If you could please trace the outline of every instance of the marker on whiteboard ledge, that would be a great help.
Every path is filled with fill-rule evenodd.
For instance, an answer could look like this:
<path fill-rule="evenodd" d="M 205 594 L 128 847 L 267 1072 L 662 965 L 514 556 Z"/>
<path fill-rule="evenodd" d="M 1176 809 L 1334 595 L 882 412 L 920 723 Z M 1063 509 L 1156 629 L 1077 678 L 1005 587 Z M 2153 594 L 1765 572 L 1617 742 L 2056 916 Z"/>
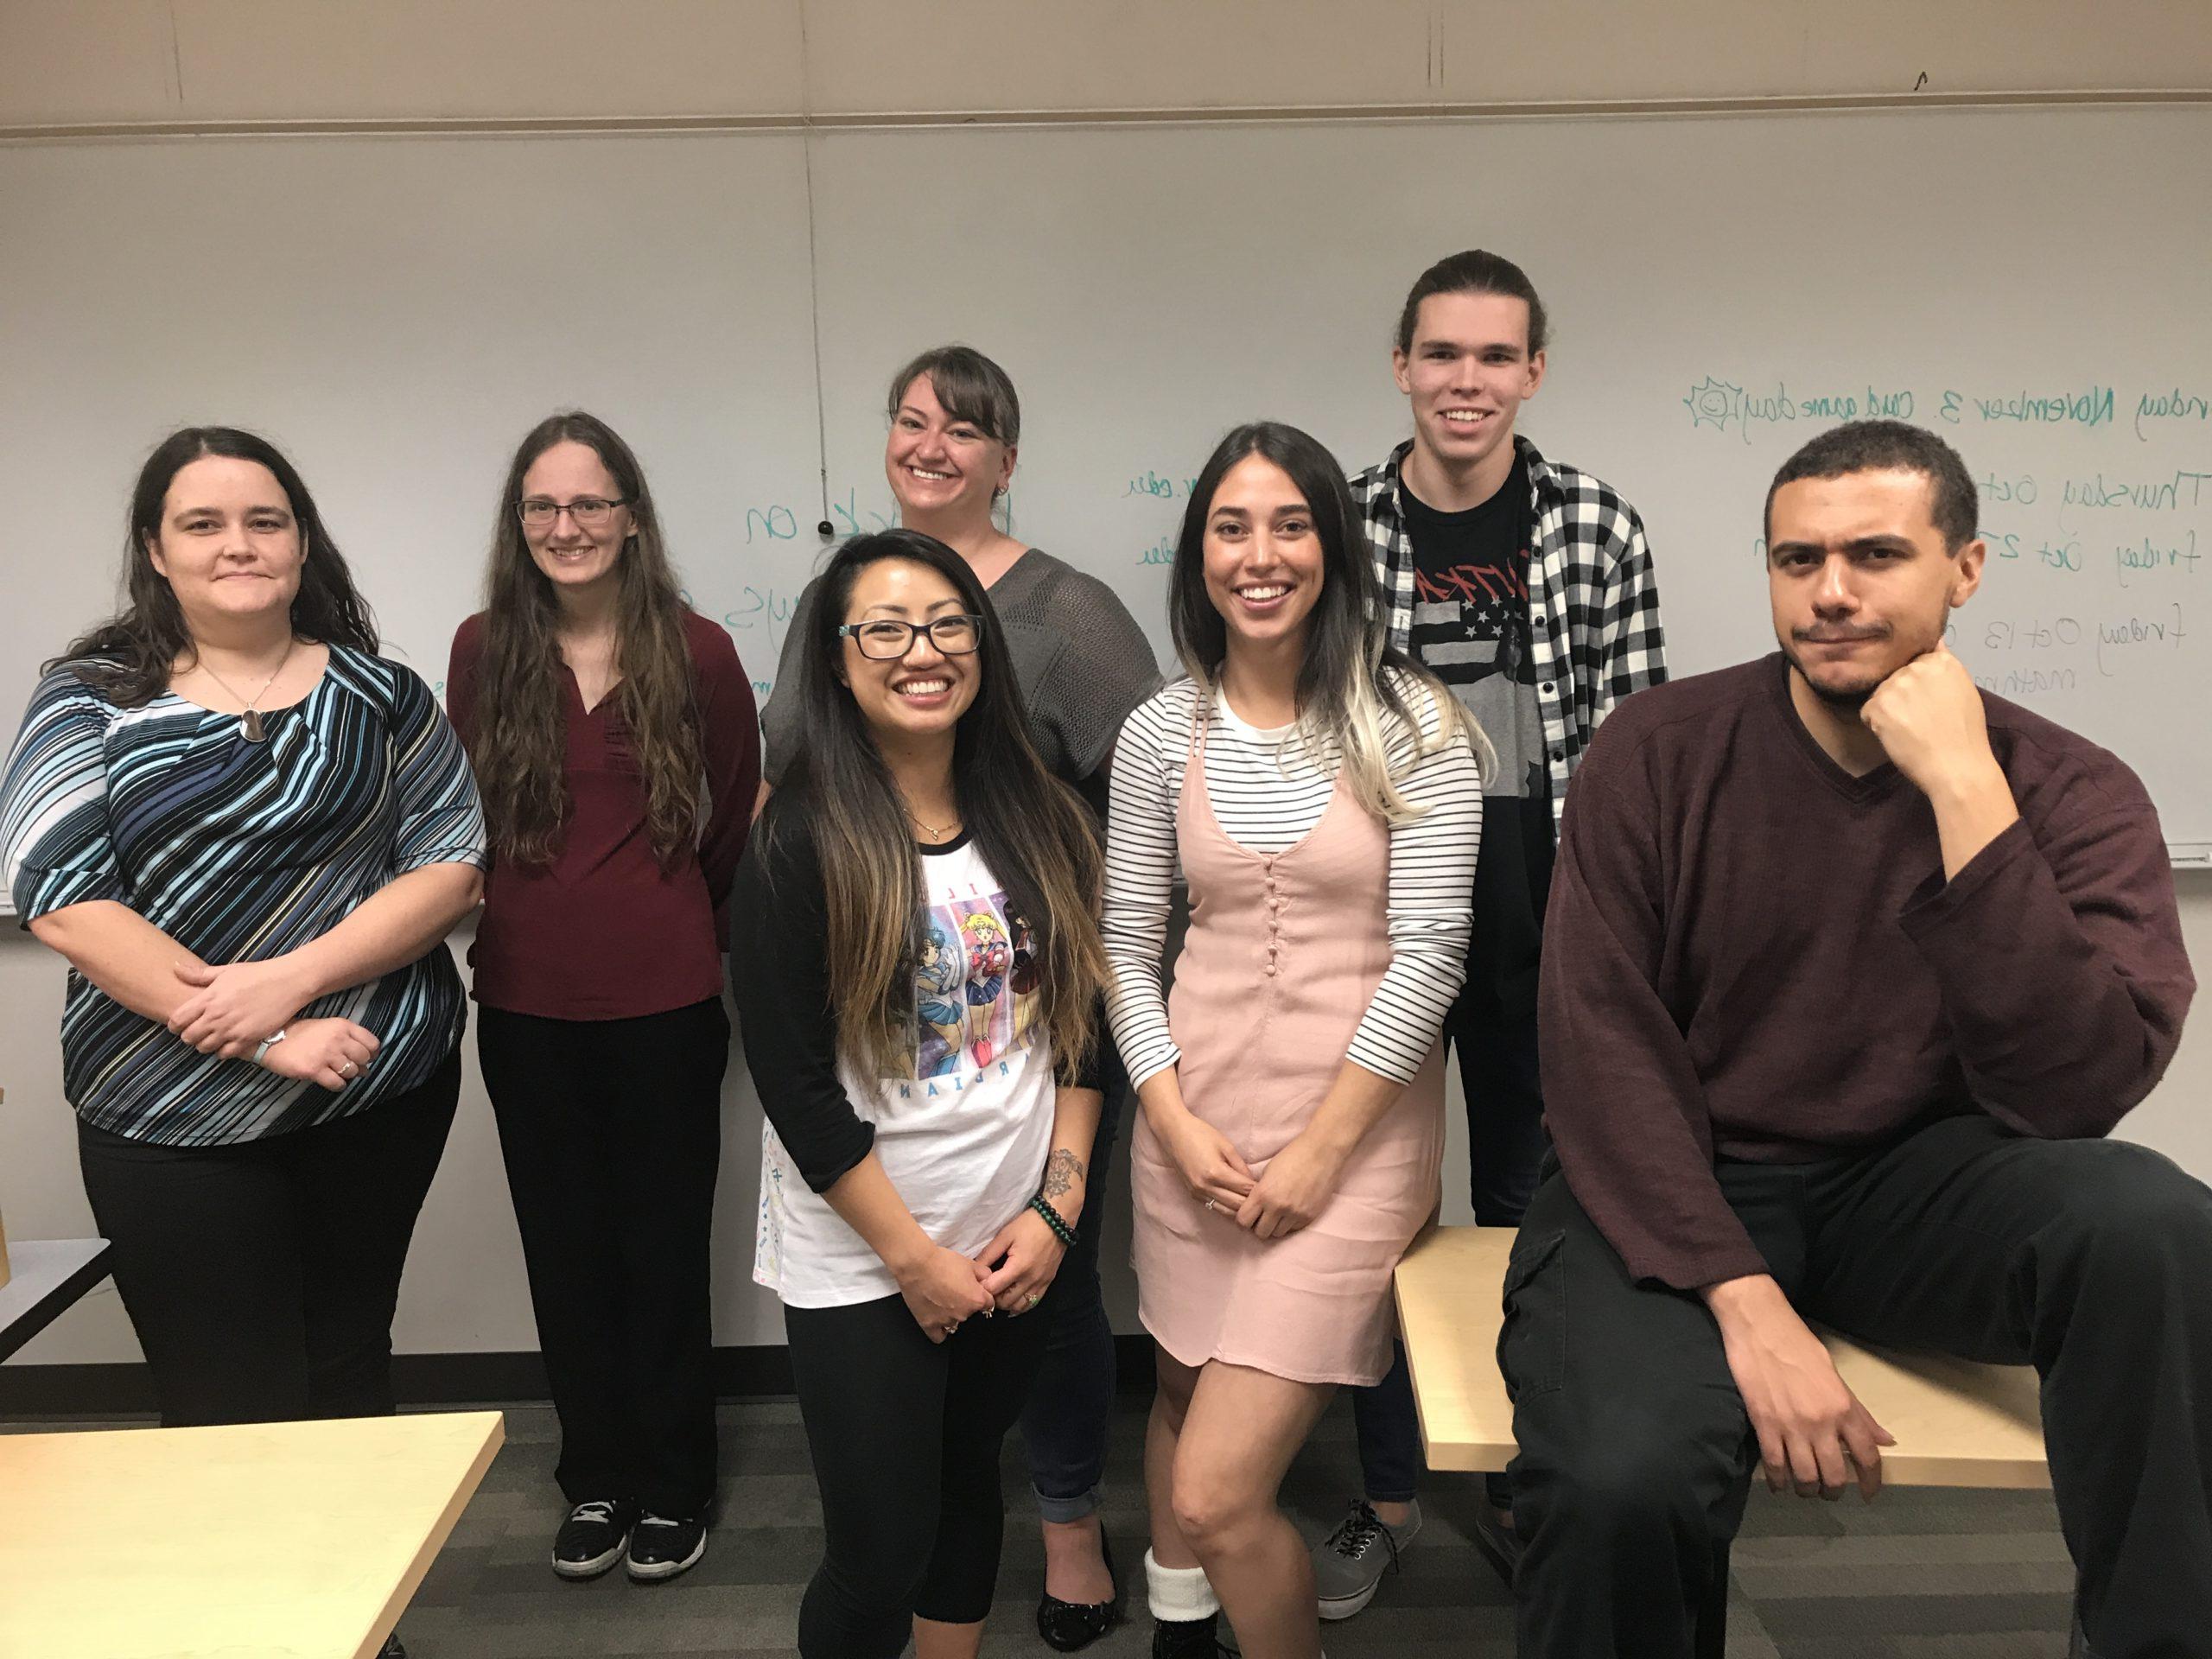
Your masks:
<path fill-rule="evenodd" d="M 2170 846 L 2169 852 L 2170 864 L 2176 866 L 2201 867 L 2212 868 L 2212 845 L 2198 846 Z"/>

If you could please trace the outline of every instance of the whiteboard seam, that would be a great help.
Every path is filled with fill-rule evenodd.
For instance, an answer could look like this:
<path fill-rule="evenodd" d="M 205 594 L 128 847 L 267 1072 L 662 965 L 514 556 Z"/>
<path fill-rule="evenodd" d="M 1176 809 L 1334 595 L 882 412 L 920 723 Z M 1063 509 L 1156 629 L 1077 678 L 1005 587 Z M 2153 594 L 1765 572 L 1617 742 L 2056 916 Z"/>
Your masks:
<path fill-rule="evenodd" d="M 813 168 L 815 134 L 802 115 L 802 149 L 808 232 L 810 301 L 813 368 L 817 400 L 818 480 L 822 524 L 831 523 L 827 473 L 826 396 L 822 353 L 817 226 Z M 796 0 L 800 33 L 800 89 L 802 107 L 810 103 L 806 0 Z"/>

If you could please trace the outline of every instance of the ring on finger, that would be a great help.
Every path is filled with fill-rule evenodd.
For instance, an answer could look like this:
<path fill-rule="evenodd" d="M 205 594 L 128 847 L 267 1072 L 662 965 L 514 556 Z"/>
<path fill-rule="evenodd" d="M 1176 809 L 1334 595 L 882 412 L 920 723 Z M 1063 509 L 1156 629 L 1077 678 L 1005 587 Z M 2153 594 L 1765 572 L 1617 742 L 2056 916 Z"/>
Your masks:
<path fill-rule="evenodd" d="M 1025 1298 L 1023 1306 L 1025 1310 L 1035 1307 L 1042 1300 L 1042 1293 L 1033 1292 Z"/>
<path fill-rule="evenodd" d="M 355 1063 L 349 1059 L 342 1063 L 340 1068 L 340 1075 L 350 1079 L 358 1073 L 359 1068 Z"/>

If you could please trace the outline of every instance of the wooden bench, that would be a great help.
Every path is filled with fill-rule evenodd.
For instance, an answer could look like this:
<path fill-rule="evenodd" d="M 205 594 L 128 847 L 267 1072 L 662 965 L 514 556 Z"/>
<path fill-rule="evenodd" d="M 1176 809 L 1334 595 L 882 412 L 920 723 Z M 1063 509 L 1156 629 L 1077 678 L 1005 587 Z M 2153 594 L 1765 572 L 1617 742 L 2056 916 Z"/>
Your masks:
<path fill-rule="evenodd" d="M 1438 1471 L 1502 1471 L 1516 1453 L 1511 1406 L 1494 1357 L 1503 1318 L 1502 1286 L 1515 1230 L 1462 1226 L 1433 1228 L 1415 1242 L 1396 1269 L 1396 1299 L 1428 1466 Z M 1823 1339 L 1847 1386 L 1897 1442 L 1882 1454 L 1885 1484 L 2045 1489 L 2050 1483 L 2041 1431 L 2037 1376 L 2031 1368 L 1987 1365 L 1949 1358 L 1878 1352 L 1825 1332 Z M 1722 1652 L 1727 1583 L 1725 1550 L 1714 1593 L 1700 1615 L 1698 1651 L 1716 1657 Z"/>

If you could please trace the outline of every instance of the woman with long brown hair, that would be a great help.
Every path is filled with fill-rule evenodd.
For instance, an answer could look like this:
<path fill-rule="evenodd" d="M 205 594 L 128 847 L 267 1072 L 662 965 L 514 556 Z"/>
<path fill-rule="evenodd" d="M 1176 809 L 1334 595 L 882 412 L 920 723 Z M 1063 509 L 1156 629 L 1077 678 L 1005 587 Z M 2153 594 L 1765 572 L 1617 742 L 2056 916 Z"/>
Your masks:
<path fill-rule="evenodd" d="M 1103 928 L 1116 976 L 1109 1013 L 1142 1106 L 1130 1153 L 1140 1318 L 1157 1344 L 1157 1388 L 1145 1448 L 1153 1541 L 1146 1567 L 1157 1659 L 1213 1659 L 1222 1611 L 1251 1659 L 1314 1659 L 1319 1651 L 1313 1562 L 1276 1500 L 1281 1481 L 1337 1384 L 1373 1385 L 1391 1363 L 1390 1277 L 1403 1250 L 1436 1208 L 1444 1137 L 1440 1025 L 1462 979 L 1481 826 L 1480 735 L 1444 686 L 1392 648 L 1371 560 L 1340 466 L 1306 433 L 1261 422 L 1229 433 L 1198 475 L 1182 522 L 1170 584 L 1170 627 L 1186 673 L 1132 714 L 1116 752 Z M 1173 878 L 1187 879 L 1193 920 L 1167 997 L 1160 964 Z"/>
<path fill-rule="evenodd" d="M 962 344 L 923 351 L 893 376 L 886 403 L 885 473 L 903 528 L 922 532 L 957 551 L 985 589 L 1007 639 L 1029 739 L 1051 772 L 1076 789 L 1103 823 L 1112 747 L 1127 715 L 1159 684 L 1150 643 L 1107 584 L 1014 535 L 1010 501 L 1022 430 L 1021 405 L 1012 378 L 988 355 Z M 1059 1651 L 1077 1651 L 1103 1637 L 1120 1618 L 1123 1598 L 1098 1513 L 1116 1364 L 1098 1269 L 1105 1205 L 1088 1209 L 1060 1275 L 1038 1387 L 1020 1422 L 1044 1545 L 1044 1582 L 1035 1618 L 1041 1638 Z M 776 689 L 762 712 L 766 771 L 776 782 L 798 747 L 797 663 L 819 582 L 802 593 L 786 639 Z M 1095 1182 L 1109 1162 L 1127 1079 L 1109 1039 L 1101 1068 L 1104 1100 L 1093 1160 Z"/>
<path fill-rule="evenodd" d="M 683 604 L 642 468 L 620 436 L 591 415 L 568 411 L 540 423 L 518 448 L 501 492 L 482 611 L 462 624 L 454 641 L 447 698 L 483 792 L 493 860 L 472 960 L 481 1069 L 497 1118 L 563 1448 L 556 1475 L 571 1509 L 555 1541 L 551 1565 L 564 1578 L 594 1577 L 625 1557 L 633 1580 L 672 1578 L 702 1557 L 716 1474 L 708 1255 L 729 1028 L 721 998 L 726 903 L 758 785 L 758 735 L 750 683 L 726 632 Z"/>
<path fill-rule="evenodd" d="M 783 1300 L 791 1361 L 822 1498 L 827 1554 L 803 1601 L 797 1644 L 806 1659 L 892 1659 L 912 1636 L 918 1659 L 973 1659 L 993 1594 L 1003 1522 L 998 1451 L 1039 1374 L 1059 1268 L 1082 1215 L 1101 1102 L 1095 1071 L 1105 963 L 1095 922 L 1102 857 L 1082 800 L 1048 772 L 1029 741 L 1007 638 L 970 564 L 931 537 L 906 529 L 855 538 L 835 554 L 820 581 L 791 679 L 799 738 L 740 880 L 732 960 L 749 1066 L 768 1119 L 754 1275 Z"/>

